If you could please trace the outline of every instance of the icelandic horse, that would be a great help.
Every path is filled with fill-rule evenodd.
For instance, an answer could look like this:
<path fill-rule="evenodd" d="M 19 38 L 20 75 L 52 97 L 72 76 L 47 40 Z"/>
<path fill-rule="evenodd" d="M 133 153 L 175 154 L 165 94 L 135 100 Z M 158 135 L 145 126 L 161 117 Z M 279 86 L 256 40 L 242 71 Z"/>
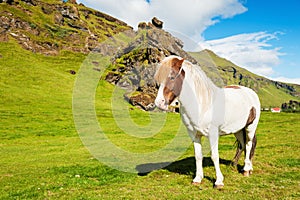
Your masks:
<path fill-rule="evenodd" d="M 202 164 L 203 158 L 201 142 L 202 136 L 207 136 L 210 146 L 211 156 L 216 172 L 216 180 L 213 187 L 220 189 L 224 186 L 223 182 L 224 178 L 221 172 L 219 164 L 219 159 L 218 144 L 219 136 L 231 134 L 234 134 L 239 144 L 233 161 L 236 165 L 242 152 L 245 151 L 245 157 L 243 170 L 245 176 L 249 176 L 253 170 L 252 161 L 256 144 L 256 130 L 260 115 L 260 102 L 256 93 L 249 88 L 236 85 L 229 86 L 222 88 L 217 87 L 206 75 L 199 66 L 193 64 L 177 56 L 170 56 L 163 59 L 158 68 L 155 75 L 155 79 L 160 85 L 155 102 L 156 106 L 162 110 L 167 110 L 172 101 L 177 97 L 180 104 L 181 119 L 185 125 L 193 142 L 196 162 L 196 175 L 192 183 L 195 185 L 200 184 L 204 177 Z"/>

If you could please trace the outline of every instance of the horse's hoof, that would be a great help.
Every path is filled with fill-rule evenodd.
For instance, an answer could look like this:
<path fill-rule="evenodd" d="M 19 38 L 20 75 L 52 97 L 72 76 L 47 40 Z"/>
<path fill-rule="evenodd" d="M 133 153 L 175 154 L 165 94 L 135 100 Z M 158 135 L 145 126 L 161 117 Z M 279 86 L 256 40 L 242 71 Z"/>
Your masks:
<path fill-rule="evenodd" d="M 252 172 L 248 171 L 244 171 L 243 174 L 243 176 L 247 177 L 251 176 L 249 175 L 252 174 Z"/>
<path fill-rule="evenodd" d="M 214 185 L 214 189 L 222 190 L 221 189 L 225 186 L 223 185 Z"/>
<path fill-rule="evenodd" d="M 192 182 L 191 184 L 195 186 L 198 186 L 202 183 L 200 182 Z"/>

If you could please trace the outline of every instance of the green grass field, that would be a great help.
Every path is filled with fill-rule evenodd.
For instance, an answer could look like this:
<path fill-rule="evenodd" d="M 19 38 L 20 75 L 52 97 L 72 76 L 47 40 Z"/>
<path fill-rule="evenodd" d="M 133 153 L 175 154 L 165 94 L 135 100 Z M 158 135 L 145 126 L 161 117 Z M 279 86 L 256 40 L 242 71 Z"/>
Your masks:
<path fill-rule="evenodd" d="M 221 137 L 220 142 L 220 149 L 221 169 L 225 177 L 225 187 L 221 191 L 213 189 L 213 184 L 215 177 L 214 168 L 209 157 L 205 158 L 204 167 L 205 177 L 201 186 L 197 187 L 190 184 L 194 175 L 195 168 L 192 147 L 188 148 L 178 160 L 165 168 L 145 174 L 122 172 L 107 166 L 95 159 L 82 142 L 76 130 L 73 119 L 72 106 L 72 96 L 74 84 L 77 75 L 69 74 L 70 70 L 78 71 L 84 59 L 84 55 L 65 52 L 56 57 L 44 56 L 30 53 L 19 48 L 17 44 L 11 43 L 1 43 L 0 48 L 0 144 L 0 199 L 300 199 L 300 168 L 299 142 L 300 114 L 284 113 L 275 114 L 267 113 L 262 113 L 258 129 L 258 142 L 254 164 L 254 174 L 248 178 L 244 177 L 229 163 L 235 152 L 233 136 Z M 95 95 L 96 115 L 98 120 L 110 140 L 121 148 L 129 151 L 143 153 L 158 149 L 169 143 L 174 136 L 174 127 L 178 128 L 180 119 L 178 114 L 170 114 L 166 116 L 167 121 L 162 129 L 156 134 L 149 138 L 138 138 L 128 135 L 118 127 L 114 120 L 115 116 L 111 110 L 112 105 L 111 101 L 114 87 L 104 81 L 100 81 Z M 151 123 L 150 114 L 129 106 L 129 113 L 133 121 L 141 126 Z M 129 116 L 118 114 L 119 119 L 125 118 Z M 238 167 L 241 168 L 241 159 Z"/>

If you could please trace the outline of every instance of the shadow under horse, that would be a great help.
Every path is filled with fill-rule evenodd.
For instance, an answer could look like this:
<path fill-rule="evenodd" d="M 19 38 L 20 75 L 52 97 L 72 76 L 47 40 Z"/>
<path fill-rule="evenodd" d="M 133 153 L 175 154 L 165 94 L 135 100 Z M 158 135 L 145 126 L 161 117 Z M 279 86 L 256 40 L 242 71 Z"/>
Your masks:
<path fill-rule="evenodd" d="M 189 157 L 174 162 L 170 162 L 152 163 L 143 164 L 136 166 L 136 170 L 138 171 L 138 175 L 142 176 L 146 176 L 147 175 L 153 171 L 161 169 L 164 169 L 169 171 L 175 173 L 186 175 L 195 176 L 196 168 L 195 162 L 195 157 Z M 239 173 L 243 173 L 243 167 L 239 164 L 235 163 L 231 160 L 227 160 L 223 159 L 220 158 L 220 164 L 223 164 L 229 166 L 236 166 Z M 207 167 L 214 166 L 214 165 L 210 157 L 204 157 L 203 160 L 203 168 Z M 214 183 L 214 179 L 210 177 L 205 176 L 205 178 Z"/>

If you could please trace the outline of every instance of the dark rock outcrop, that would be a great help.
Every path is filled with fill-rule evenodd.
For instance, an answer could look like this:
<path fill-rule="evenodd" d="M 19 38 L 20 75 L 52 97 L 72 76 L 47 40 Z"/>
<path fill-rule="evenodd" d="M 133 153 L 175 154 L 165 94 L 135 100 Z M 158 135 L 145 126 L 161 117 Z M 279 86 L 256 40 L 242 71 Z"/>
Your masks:
<path fill-rule="evenodd" d="M 60 12 L 62 16 L 70 19 L 75 20 L 79 19 L 79 13 L 77 7 L 73 6 L 64 6 L 60 8 Z"/>
<path fill-rule="evenodd" d="M 163 22 L 158 19 L 159 18 L 154 17 L 152 20 L 152 24 L 156 27 L 159 28 L 163 28 Z"/>
<path fill-rule="evenodd" d="M 154 101 L 156 97 L 158 87 L 153 77 L 156 71 L 158 63 L 165 57 L 171 55 L 178 55 L 194 63 L 198 62 L 182 49 L 183 45 L 183 42 L 173 36 L 169 33 L 149 22 L 149 23 L 143 22 L 139 24 L 139 29 L 135 36 L 133 41 L 131 42 L 116 55 L 112 67 L 114 69 L 107 73 L 105 79 L 109 82 L 114 84 L 126 90 L 125 98 L 128 102 L 145 110 L 150 110 L 154 108 Z"/>

